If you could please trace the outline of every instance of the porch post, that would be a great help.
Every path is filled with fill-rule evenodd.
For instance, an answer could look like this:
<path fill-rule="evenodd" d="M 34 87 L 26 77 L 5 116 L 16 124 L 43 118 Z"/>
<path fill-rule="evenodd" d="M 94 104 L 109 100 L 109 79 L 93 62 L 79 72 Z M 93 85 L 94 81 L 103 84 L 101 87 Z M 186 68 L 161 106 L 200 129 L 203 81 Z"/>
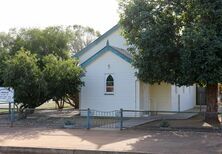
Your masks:
<path fill-rule="evenodd" d="M 120 112 L 120 130 L 123 130 L 123 109 L 121 107 Z"/>
<path fill-rule="evenodd" d="M 138 78 L 136 81 L 135 79 L 135 110 L 140 110 L 140 82 Z M 137 117 L 141 114 L 138 112 L 134 114 L 136 115 L 135 116 Z"/>
<path fill-rule="evenodd" d="M 91 120 L 90 115 L 91 117 L 91 112 L 89 108 L 87 110 L 87 129 L 90 129 L 91 128 L 90 123 L 91 123 L 90 118 Z"/>

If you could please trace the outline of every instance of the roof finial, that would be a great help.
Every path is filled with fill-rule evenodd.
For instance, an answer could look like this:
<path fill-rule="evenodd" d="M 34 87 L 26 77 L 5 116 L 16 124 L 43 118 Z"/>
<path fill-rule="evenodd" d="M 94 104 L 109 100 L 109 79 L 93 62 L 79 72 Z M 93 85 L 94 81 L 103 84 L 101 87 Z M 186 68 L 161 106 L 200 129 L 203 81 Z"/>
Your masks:
<path fill-rule="evenodd" d="M 109 40 L 107 40 L 106 45 L 107 46 L 109 46 Z"/>

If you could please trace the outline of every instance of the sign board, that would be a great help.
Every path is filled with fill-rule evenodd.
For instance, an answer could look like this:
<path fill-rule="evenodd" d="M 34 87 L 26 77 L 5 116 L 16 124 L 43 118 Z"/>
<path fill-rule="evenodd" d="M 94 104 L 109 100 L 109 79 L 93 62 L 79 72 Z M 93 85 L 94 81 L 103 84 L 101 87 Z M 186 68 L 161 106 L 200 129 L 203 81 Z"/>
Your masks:
<path fill-rule="evenodd" d="M 6 87 L 0 87 L 0 103 L 4 103 L 9 102 L 7 103 L 11 102 L 10 103 L 14 102 L 14 90 L 12 88 Z"/>

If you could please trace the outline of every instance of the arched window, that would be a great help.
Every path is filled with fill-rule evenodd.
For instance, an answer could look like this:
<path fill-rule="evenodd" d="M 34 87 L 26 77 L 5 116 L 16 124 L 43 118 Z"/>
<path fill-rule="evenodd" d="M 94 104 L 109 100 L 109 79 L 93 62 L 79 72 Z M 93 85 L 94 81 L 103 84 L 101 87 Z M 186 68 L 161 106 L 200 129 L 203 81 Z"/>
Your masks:
<path fill-rule="evenodd" d="M 108 75 L 106 79 L 106 92 L 109 93 L 113 93 L 114 91 L 114 80 L 112 76 L 113 75 Z"/>

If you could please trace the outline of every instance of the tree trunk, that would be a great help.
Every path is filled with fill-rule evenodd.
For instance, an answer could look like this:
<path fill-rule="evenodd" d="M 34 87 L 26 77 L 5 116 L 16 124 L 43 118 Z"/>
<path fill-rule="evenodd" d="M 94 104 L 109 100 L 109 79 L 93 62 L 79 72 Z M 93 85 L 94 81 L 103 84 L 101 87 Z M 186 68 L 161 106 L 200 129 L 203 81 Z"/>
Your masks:
<path fill-rule="evenodd" d="M 207 107 L 205 117 L 205 121 L 211 123 L 219 123 L 218 115 L 217 111 L 218 113 L 218 103 L 217 99 L 218 91 L 218 84 L 208 84 L 206 88 L 207 98 Z"/>
<path fill-rule="evenodd" d="M 66 97 L 65 102 L 74 108 L 75 108 L 75 103 L 71 100 L 68 98 L 67 99 Z"/>
<path fill-rule="evenodd" d="M 55 101 L 59 110 L 63 109 L 64 107 L 64 101 L 62 100 L 58 101 Z"/>
<path fill-rule="evenodd" d="M 79 109 L 79 94 L 75 94 L 73 95 L 67 95 L 65 101 L 66 99 L 66 103 L 70 105 L 76 109 Z"/>

